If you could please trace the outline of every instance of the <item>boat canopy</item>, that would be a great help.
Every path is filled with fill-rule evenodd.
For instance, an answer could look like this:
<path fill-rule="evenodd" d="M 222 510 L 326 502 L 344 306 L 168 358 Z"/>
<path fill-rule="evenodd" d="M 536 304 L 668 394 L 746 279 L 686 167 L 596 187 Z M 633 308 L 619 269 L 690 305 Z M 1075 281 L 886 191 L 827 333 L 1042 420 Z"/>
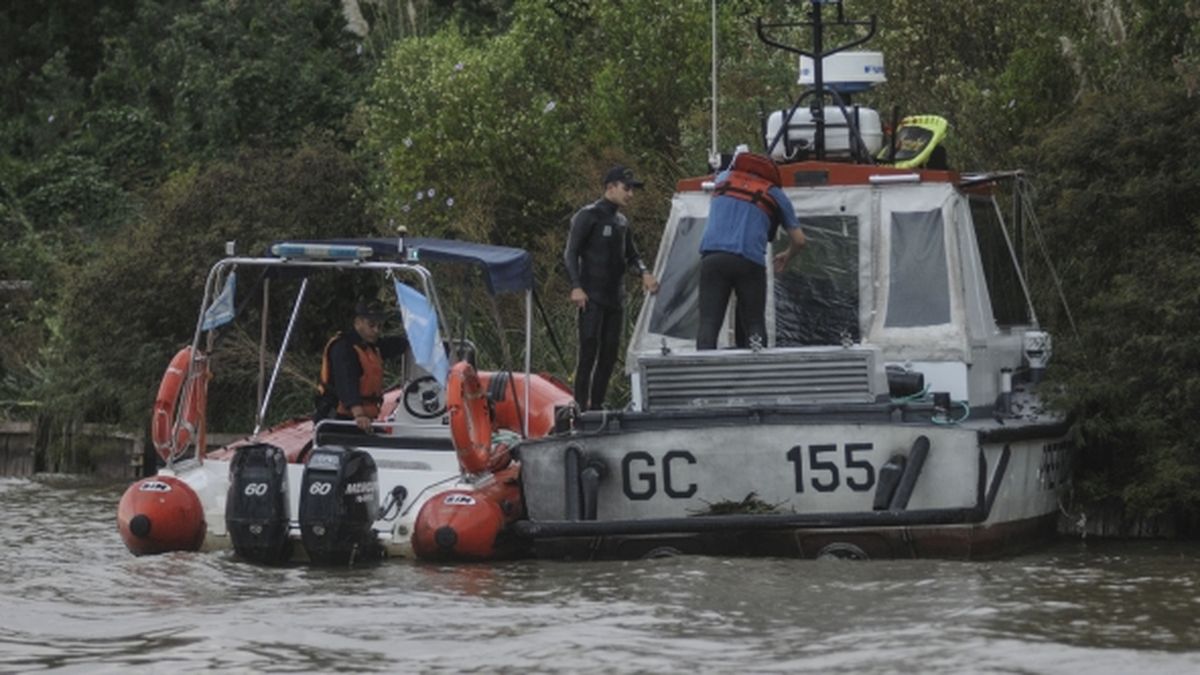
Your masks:
<path fill-rule="evenodd" d="M 879 187 L 871 185 L 785 189 L 810 242 L 783 275 L 768 274 L 767 322 L 769 346 L 802 347 L 864 342 L 879 346 L 889 360 L 926 359 L 972 361 L 971 344 L 985 342 L 998 332 L 966 196 L 946 182 Z M 699 242 L 705 227 L 711 195 L 702 191 L 675 194 L 656 263 L 661 289 L 644 306 L 630 344 L 628 364 L 635 364 L 639 353 L 694 352 L 698 317 Z M 786 241 L 776 241 L 770 254 L 786 248 Z M 724 345 L 730 331 L 722 331 Z"/>
<path fill-rule="evenodd" d="M 375 260 L 405 262 L 441 262 L 476 265 L 484 271 L 484 277 L 488 290 L 492 294 L 527 291 L 533 287 L 532 255 L 528 252 L 518 248 L 454 240 L 418 237 L 404 237 L 405 252 L 400 252 L 398 238 L 355 238 L 312 240 L 285 240 L 273 243 L 268 249 L 277 244 L 322 245 L 365 247 L 371 250 L 371 258 Z"/>

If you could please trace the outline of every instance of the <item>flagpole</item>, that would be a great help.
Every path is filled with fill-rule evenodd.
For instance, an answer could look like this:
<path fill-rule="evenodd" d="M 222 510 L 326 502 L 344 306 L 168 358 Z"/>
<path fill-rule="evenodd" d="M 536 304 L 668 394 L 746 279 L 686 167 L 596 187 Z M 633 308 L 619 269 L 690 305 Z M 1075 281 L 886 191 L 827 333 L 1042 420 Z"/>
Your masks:
<path fill-rule="evenodd" d="M 525 303 L 526 307 L 525 336 L 525 368 L 524 415 L 522 431 L 522 435 L 527 438 L 529 433 L 530 401 L 530 394 L 532 386 L 531 377 L 532 324 L 532 288 L 526 290 Z"/>

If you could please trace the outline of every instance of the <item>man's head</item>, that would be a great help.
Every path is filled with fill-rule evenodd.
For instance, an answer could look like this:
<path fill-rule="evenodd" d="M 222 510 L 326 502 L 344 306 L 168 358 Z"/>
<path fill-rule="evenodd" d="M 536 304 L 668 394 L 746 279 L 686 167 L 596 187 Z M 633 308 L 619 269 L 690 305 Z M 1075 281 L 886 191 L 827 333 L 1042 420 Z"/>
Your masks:
<path fill-rule="evenodd" d="M 374 343 L 379 339 L 386 316 L 386 312 L 380 303 L 372 301 L 361 301 L 356 304 L 353 325 L 355 330 L 366 343 Z"/>
<path fill-rule="evenodd" d="M 635 178 L 632 170 L 622 165 L 615 165 L 604 174 L 603 181 L 605 192 L 605 198 L 621 207 L 627 206 L 636 188 L 640 188 L 645 184 Z"/>

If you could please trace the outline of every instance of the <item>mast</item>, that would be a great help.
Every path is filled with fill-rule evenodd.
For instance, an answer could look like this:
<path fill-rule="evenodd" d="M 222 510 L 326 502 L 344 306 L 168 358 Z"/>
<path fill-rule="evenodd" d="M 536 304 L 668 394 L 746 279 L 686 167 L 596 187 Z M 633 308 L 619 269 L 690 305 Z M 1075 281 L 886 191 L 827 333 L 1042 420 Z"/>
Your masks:
<path fill-rule="evenodd" d="M 774 23 L 764 23 L 760 16 L 756 21 L 756 31 L 761 41 L 771 46 L 812 59 L 814 78 L 810 108 L 815 130 L 813 143 L 815 159 L 825 160 L 825 133 L 824 100 L 827 95 L 839 107 L 845 108 L 845 104 L 836 90 L 827 90 L 824 83 L 823 62 L 826 57 L 853 48 L 870 40 L 876 32 L 876 16 L 872 14 L 866 22 L 845 19 L 843 0 L 810 0 L 809 21 Z M 813 48 L 811 52 L 773 40 L 766 34 L 766 29 L 810 27 L 813 33 Z M 838 27 L 864 27 L 868 29 L 867 35 L 830 49 L 825 50 L 824 31 L 827 25 Z M 837 16 L 835 20 L 827 24 L 822 17 L 822 7 L 827 4 L 837 5 Z M 799 104 L 807 94 L 802 94 L 790 110 L 784 121 L 781 133 L 786 133 L 786 128 Z"/>
<path fill-rule="evenodd" d="M 714 171 L 719 168 L 720 160 L 718 145 L 718 49 L 717 0 L 711 0 L 711 144 L 709 156 L 709 165 Z"/>

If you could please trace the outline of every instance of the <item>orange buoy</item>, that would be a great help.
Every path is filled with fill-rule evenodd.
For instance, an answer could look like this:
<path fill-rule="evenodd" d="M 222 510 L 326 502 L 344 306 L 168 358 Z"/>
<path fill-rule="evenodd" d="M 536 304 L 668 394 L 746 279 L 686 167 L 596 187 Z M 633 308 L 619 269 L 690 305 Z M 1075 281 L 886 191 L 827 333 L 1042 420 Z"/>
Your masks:
<path fill-rule="evenodd" d="M 496 549 L 496 539 L 505 526 L 505 518 L 498 503 L 475 494 L 474 490 L 452 489 L 434 496 L 422 506 L 414 526 L 413 545 L 416 556 L 426 560 L 484 560 L 494 557 Z"/>
<path fill-rule="evenodd" d="M 415 521 L 412 538 L 414 551 L 419 558 L 426 560 L 456 560 L 467 561 L 484 560 L 506 557 L 515 552 L 516 542 L 503 536 L 508 524 L 521 517 L 524 512 L 519 484 L 520 463 L 512 462 L 472 489 L 454 488 L 434 495 L 422 506 Z"/>
<path fill-rule="evenodd" d="M 506 429 L 518 433 L 522 432 L 526 399 L 526 378 L 524 373 L 498 371 L 493 373 L 481 373 L 479 376 L 493 404 L 493 427 Z M 548 374 L 532 374 L 529 378 L 529 426 L 527 437 L 534 438 L 546 436 L 554 430 L 556 421 L 556 409 L 575 404 L 572 391 Z"/>
<path fill-rule="evenodd" d="M 461 468 L 467 473 L 476 474 L 488 469 L 491 453 L 491 437 L 492 431 L 491 418 L 483 388 L 474 367 L 465 361 L 460 361 L 453 366 L 450 372 L 447 385 L 447 407 L 450 418 L 450 430 Z"/>
<path fill-rule="evenodd" d="M 203 545 L 206 529 L 203 508 L 195 491 L 182 480 L 174 476 L 162 475 L 142 479 L 130 485 L 119 502 L 117 519 L 119 532 L 127 548 L 137 556 L 173 551 L 196 551 Z"/>
<path fill-rule="evenodd" d="M 197 369 L 189 379 L 188 375 L 193 359 L 193 350 L 188 346 L 178 351 L 171 361 L 163 376 L 152 411 L 151 434 L 155 450 L 164 462 L 169 462 L 185 449 L 195 437 L 198 458 L 203 458 L 205 441 L 205 416 L 208 374 L 203 356 L 196 357 Z M 184 398 L 182 408 L 178 405 L 181 392 Z"/>

